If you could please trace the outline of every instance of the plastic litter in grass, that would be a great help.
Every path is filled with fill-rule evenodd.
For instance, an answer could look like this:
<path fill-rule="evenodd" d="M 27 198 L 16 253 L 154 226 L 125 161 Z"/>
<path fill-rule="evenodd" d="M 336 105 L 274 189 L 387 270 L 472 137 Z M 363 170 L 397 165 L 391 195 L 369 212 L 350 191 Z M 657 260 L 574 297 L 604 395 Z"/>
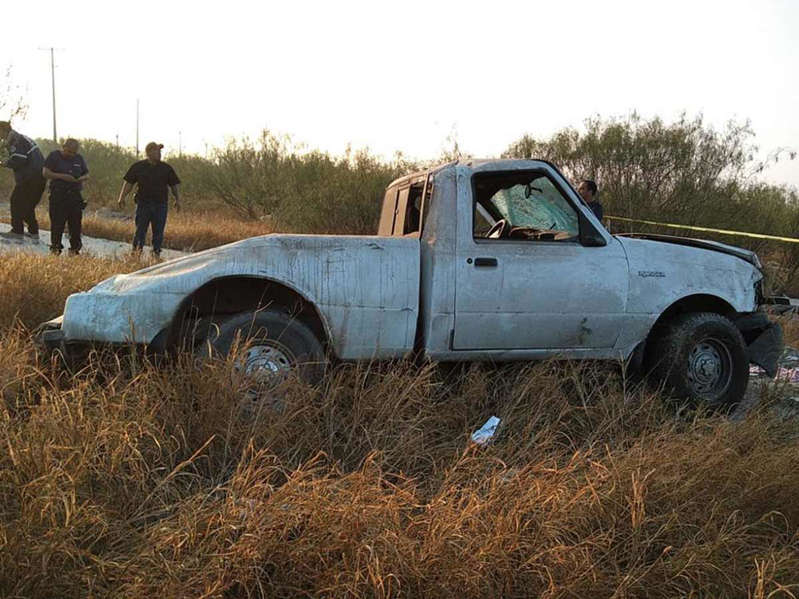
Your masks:
<path fill-rule="evenodd" d="M 480 445 L 484 445 L 490 443 L 493 438 L 500 423 L 501 422 L 499 418 L 495 416 L 491 416 L 483 425 L 480 429 L 471 434 L 471 441 Z"/>

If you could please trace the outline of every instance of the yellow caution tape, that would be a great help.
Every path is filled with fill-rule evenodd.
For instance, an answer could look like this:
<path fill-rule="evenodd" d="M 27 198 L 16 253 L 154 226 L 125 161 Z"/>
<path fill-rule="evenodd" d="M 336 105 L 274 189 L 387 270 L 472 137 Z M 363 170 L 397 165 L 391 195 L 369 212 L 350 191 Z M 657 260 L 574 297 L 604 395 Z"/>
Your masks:
<path fill-rule="evenodd" d="M 703 227 L 682 225 L 669 223 L 662 223 L 653 221 L 633 219 L 623 217 L 609 216 L 604 217 L 609 221 L 620 221 L 660 226 L 665 226 L 674 228 L 707 232 L 729 235 L 743 236 L 753 238 L 772 240 L 793 243 L 799 243 L 799 239 L 795 238 L 744 232 L 727 230 Z"/>

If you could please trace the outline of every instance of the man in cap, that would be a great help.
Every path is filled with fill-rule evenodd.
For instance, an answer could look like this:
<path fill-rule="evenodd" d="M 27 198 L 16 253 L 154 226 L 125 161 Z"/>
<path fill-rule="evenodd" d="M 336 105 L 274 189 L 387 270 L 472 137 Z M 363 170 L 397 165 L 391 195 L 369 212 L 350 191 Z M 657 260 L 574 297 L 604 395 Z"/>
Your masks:
<path fill-rule="evenodd" d="M 4 143 L 8 151 L 8 158 L 3 162 L 3 166 L 10 168 L 14 171 L 15 185 L 10 196 L 11 230 L 6 236 L 17 238 L 22 238 L 24 233 L 24 224 L 28 225 L 28 235 L 32 238 L 39 240 L 39 229 L 35 213 L 35 207 L 41 199 L 46 183 L 42 175 L 42 169 L 44 162 L 43 156 L 37 145 L 32 139 L 13 130 L 9 122 L 0 120 L 0 138 Z"/>
<path fill-rule="evenodd" d="M 81 234 L 83 209 L 86 205 L 81 194 L 83 184 L 88 178 L 88 170 L 85 160 L 79 153 L 79 141 L 71 138 L 65 141 L 61 150 L 55 150 L 49 154 L 42 169 L 44 177 L 50 180 L 49 214 L 51 223 L 51 253 L 58 255 L 62 250 L 62 236 L 66 224 L 69 228 L 70 244 L 69 255 L 78 255 L 82 246 Z"/>
<path fill-rule="evenodd" d="M 124 176 L 124 182 L 118 200 L 119 207 L 124 207 L 125 199 L 136 185 L 137 189 L 134 199 L 137 205 L 135 218 L 136 230 L 133 241 L 133 253 L 140 253 L 143 247 L 148 229 L 151 225 L 153 254 L 156 258 L 160 257 L 168 211 L 168 196 L 170 190 L 175 202 L 175 208 L 180 211 L 179 192 L 179 180 L 173 168 L 161 159 L 162 144 L 151 142 L 145 148 L 147 158 L 132 165 Z"/>

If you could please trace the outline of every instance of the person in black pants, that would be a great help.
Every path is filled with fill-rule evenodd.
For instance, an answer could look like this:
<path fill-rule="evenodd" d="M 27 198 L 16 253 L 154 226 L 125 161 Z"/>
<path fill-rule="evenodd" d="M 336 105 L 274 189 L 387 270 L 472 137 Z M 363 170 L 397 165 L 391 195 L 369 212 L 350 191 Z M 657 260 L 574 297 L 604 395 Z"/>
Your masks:
<path fill-rule="evenodd" d="M 8 159 L 3 162 L 3 166 L 10 168 L 14 171 L 15 183 L 10 199 L 11 223 L 11 231 L 4 235 L 14 238 L 22 238 L 24 234 L 24 224 L 28 225 L 28 236 L 38 241 L 39 235 L 39 229 L 35 213 L 35 207 L 41 199 L 46 183 L 42 175 L 42 169 L 44 161 L 42 154 L 35 141 L 13 130 L 8 122 L 0 120 L 0 139 L 4 142 L 9 154 Z"/>
<path fill-rule="evenodd" d="M 137 205 L 135 218 L 136 230 L 133 241 L 133 253 L 138 254 L 142 251 L 149 226 L 152 227 L 152 249 L 154 257 L 160 257 L 168 211 L 168 189 L 174 197 L 176 210 L 180 211 L 179 192 L 179 180 L 173 168 L 165 162 L 161 161 L 161 151 L 163 144 L 149 142 L 145 150 L 148 159 L 134 163 L 124 176 L 124 181 L 117 204 L 122 208 L 127 196 L 136 185 L 137 189 L 134 199 Z"/>
<path fill-rule="evenodd" d="M 83 184 L 88 178 L 88 169 L 85 161 L 79 153 L 79 142 L 74 139 L 67 139 L 61 150 L 55 150 L 48 155 L 43 170 L 44 177 L 50 180 L 50 189 L 49 212 L 51 223 L 51 253 L 59 255 L 64 247 L 61 242 L 65 224 L 69 226 L 70 244 L 69 255 L 78 255 L 82 246 L 81 236 L 82 212 L 85 205 L 81 193 Z"/>

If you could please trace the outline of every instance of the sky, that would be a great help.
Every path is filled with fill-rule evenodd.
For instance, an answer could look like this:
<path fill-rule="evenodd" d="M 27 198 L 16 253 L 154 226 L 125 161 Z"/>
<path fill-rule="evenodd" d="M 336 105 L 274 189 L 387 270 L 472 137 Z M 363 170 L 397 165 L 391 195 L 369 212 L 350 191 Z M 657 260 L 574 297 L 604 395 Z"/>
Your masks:
<path fill-rule="evenodd" d="M 480 157 L 496 156 L 525 132 L 543 138 L 565 127 L 581 128 L 588 116 L 624 116 L 633 111 L 671 121 L 684 111 L 718 128 L 731 120 L 751 122 L 762 157 L 780 148 L 799 149 L 799 2 L 791 0 L 594 1 L 456 2 L 417 1 L 257 2 L 150 1 L 66 3 L 41 0 L 4 6 L 4 26 L 0 32 L 0 68 L 8 67 L 28 106 L 27 116 L 14 122 L 15 128 L 30 136 L 52 137 L 52 106 L 49 47 L 55 47 L 56 112 L 59 137 L 92 137 L 131 146 L 135 144 L 137 98 L 140 104 L 140 146 L 153 139 L 165 143 L 167 153 L 182 150 L 201 153 L 231 137 L 256 136 L 265 127 L 313 147 L 341 154 L 349 144 L 390 158 L 396 150 L 420 160 L 437 157 L 456 138 L 461 150 Z M 763 174 L 768 182 L 799 186 L 799 160 L 781 160 Z"/>

